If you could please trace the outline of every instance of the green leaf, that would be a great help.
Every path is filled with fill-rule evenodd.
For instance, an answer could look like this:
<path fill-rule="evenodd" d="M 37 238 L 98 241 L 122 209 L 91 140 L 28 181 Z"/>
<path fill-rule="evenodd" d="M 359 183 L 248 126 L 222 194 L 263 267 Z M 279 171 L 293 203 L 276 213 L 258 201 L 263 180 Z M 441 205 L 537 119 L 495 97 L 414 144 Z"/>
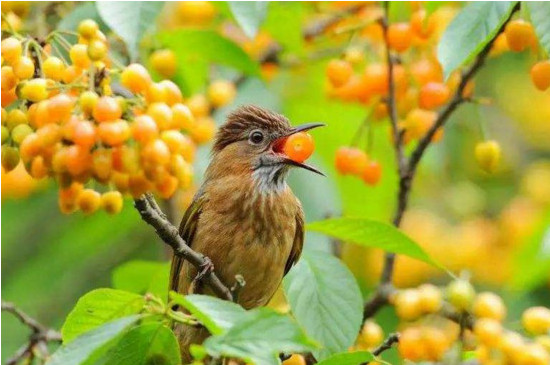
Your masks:
<path fill-rule="evenodd" d="M 256 1 L 229 1 L 228 4 L 233 16 L 244 32 L 249 38 L 254 38 L 256 35 L 260 26 L 267 14 L 268 2 Z"/>
<path fill-rule="evenodd" d="M 382 249 L 385 251 L 408 256 L 440 268 L 445 269 L 430 256 L 416 243 L 392 225 L 386 223 L 360 218 L 355 218 L 344 217 L 314 222 L 307 225 L 307 229 L 320 232 L 343 241 L 357 244 L 362 246 Z"/>
<path fill-rule="evenodd" d="M 67 317 L 61 330 L 64 343 L 70 342 L 81 334 L 115 319 L 138 313 L 141 311 L 144 305 L 144 300 L 142 296 L 124 291 L 104 288 L 94 290 L 86 294 L 79 299 L 76 305 Z"/>
<path fill-rule="evenodd" d="M 98 13 L 107 25 L 124 40 L 132 61 L 138 60 L 139 54 L 139 44 L 146 31 L 153 25 L 156 18 L 163 6 L 165 2 L 147 2 L 143 1 L 137 2 L 103 1 L 96 3 Z"/>
<path fill-rule="evenodd" d="M 170 264 L 166 262 L 158 262 L 150 261 L 137 260 L 127 262 L 117 267 L 114 271 L 112 277 L 113 288 L 140 294 L 151 293 L 162 299 L 167 298 L 170 267 Z"/>
<path fill-rule="evenodd" d="M 533 24 L 540 43 L 547 55 L 550 55 L 550 2 L 535 1 L 537 2 L 523 2 L 521 6 L 526 5 L 529 9 L 531 20 Z"/>
<path fill-rule="evenodd" d="M 204 295 L 191 295 L 183 296 L 174 292 L 170 292 L 170 297 L 176 304 L 180 305 L 189 311 L 194 316 L 213 334 L 220 334 L 224 333 L 235 324 L 246 318 L 247 313 L 242 307 L 235 303 L 210 296 Z"/>
<path fill-rule="evenodd" d="M 497 2 L 489 1 L 480 1 L 467 4 L 453 20 L 445 31 L 439 42 L 437 52 L 437 57 L 443 68 L 445 79 L 456 69 L 472 60 L 497 33 L 499 29 L 504 23 L 510 14 L 516 2 L 514 1 L 501 1 Z"/>
<path fill-rule="evenodd" d="M 133 315 L 116 320 L 105 324 L 76 338 L 71 342 L 62 346 L 55 352 L 47 363 L 49 365 L 79 365 L 83 363 L 93 355 L 97 351 L 102 351 L 105 347 L 113 344 L 115 338 L 126 330 L 130 326 L 139 320 L 142 316 L 138 315 Z"/>
<path fill-rule="evenodd" d="M 89 2 L 83 4 L 76 7 L 68 14 L 61 19 L 57 26 L 57 29 L 62 30 L 72 31 L 76 31 L 78 25 L 82 20 L 87 19 L 91 19 L 98 23 L 100 30 L 104 31 L 108 30 L 108 26 L 104 23 L 99 14 L 94 3 Z"/>
<path fill-rule="evenodd" d="M 104 358 L 106 364 L 129 365 L 149 365 L 153 364 L 166 365 L 177 365 L 181 363 L 180 352 L 178 342 L 172 330 L 161 323 L 146 323 L 133 328 L 125 334 L 107 354 Z"/>
<path fill-rule="evenodd" d="M 533 234 L 527 237 L 524 242 L 518 245 L 519 249 L 513 256 L 514 257 L 512 281 L 511 285 L 516 290 L 528 291 L 542 284 L 547 280 L 550 273 L 550 211 L 548 209 L 536 225 Z"/>
<path fill-rule="evenodd" d="M 304 3 L 296 1 L 281 2 L 279 1 L 271 1 L 269 4 L 269 10 L 265 21 L 262 27 L 281 45 L 285 51 L 291 52 L 300 55 L 304 53 L 302 28 L 304 17 Z"/>
<path fill-rule="evenodd" d="M 369 362 L 374 360 L 375 358 L 373 354 L 367 351 L 357 351 L 355 352 L 346 352 L 340 353 L 333 355 L 326 359 L 317 363 L 317 365 L 356 365 Z"/>
<path fill-rule="evenodd" d="M 214 31 L 204 30 L 180 29 L 181 30 L 159 33 L 158 38 L 164 46 L 174 51 L 178 60 L 178 69 L 175 79 L 178 84 L 184 93 L 188 95 L 200 90 L 206 85 L 209 64 L 216 64 L 228 66 L 249 75 L 258 76 L 260 73 L 259 65 L 255 62 L 235 43 Z"/>
<path fill-rule="evenodd" d="M 357 282 L 347 267 L 338 259 L 330 254 L 319 251 L 311 250 L 305 252 L 296 266 L 292 268 L 283 281 L 284 290 L 295 318 L 311 337 L 321 344 L 322 348 L 313 352 L 318 361 L 324 359 L 333 354 L 347 350 L 354 342 L 359 332 L 362 321 L 363 300 Z"/>
<path fill-rule="evenodd" d="M 272 365 L 280 364 L 278 354 L 282 352 L 288 353 L 309 351 L 315 347 L 315 343 L 308 339 L 304 333 L 293 319 L 268 308 L 260 308 L 249 312 L 244 320 L 234 325 L 224 334 L 208 338 L 203 344 L 209 354 L 215 357 L 226 356 L 235 357 L 259 365 Z"/>

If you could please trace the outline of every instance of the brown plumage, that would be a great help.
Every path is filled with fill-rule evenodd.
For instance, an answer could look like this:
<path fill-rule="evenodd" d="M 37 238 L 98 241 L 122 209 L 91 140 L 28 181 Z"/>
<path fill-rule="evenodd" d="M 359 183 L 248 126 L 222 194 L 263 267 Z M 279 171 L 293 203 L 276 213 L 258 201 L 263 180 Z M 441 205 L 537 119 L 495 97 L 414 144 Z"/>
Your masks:
<path fill-rule="evenodd" d="M 238 296 L 238 302 L 247 309 L 265 305 L 274 294 L 284 276 L 301 255 L 304 236 L 304 219 L 301 205 L 284 180 L 291 165 L 301 166 L 287 159 L 280 147 L 287 136 L 300 130 L 306 130 L 319 125 L 309 125 L 302 128 L 293 128 L 284 116 L 253 106 L 245 106 L 232 113 L 217 134 L 213 150 L 212 160 L 207 170 L 204 182 L 184 216 L 180 226 L 180 234 L 193 249 L 204 254 L 212 260 L 216 273 L 227 286 L 233 285 L 237 274 L 242 275 L 247 283 Z M 175 257 L 172 262 L 171 279 L 171 289 L 183 294 L 196 293 L 214 295 L 208 288 L 191 284 L 198 271 L 187 262 Z M 184 363 L 190 361 L 188 350 L 190 343 L 201 343 L 208 334 L 206 330 L 181 325 L 176 330 L 181 346 Z M 316 171 L 307 165 L 301 165 L 308 169 Z"/>

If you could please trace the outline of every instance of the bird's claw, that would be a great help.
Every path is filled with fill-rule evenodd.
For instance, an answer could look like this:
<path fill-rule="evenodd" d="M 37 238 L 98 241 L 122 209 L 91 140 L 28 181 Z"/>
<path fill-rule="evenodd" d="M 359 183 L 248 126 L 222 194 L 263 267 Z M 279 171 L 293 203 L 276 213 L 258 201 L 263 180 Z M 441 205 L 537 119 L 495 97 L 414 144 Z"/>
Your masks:
<path fill-rule="evenodd" d="M 214 265 L 212 261 L 208 257 L 204 257 L 204 263 L 199 266 L 199 270 L 197 274 L 193 280 L 195 282 L 200 282 L 206 276 L 210 274 L 214 271 Z"/>

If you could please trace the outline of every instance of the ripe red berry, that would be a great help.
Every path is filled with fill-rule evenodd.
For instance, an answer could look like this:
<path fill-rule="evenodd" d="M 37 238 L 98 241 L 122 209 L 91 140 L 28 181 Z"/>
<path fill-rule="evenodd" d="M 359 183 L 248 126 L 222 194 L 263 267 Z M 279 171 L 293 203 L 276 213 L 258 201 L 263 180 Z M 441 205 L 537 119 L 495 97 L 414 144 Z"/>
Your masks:
<path fill-rule="evenodd" d="M 302 162 L 306 160 L 310 157 L 314 150 L 314 142 L 313 138 L 309 133 L 305 132 L 300 132 L 292 135 L 288 137 L 284 145 L 283 150 L 286 155 L 291 159 L 297 162 Z"/>

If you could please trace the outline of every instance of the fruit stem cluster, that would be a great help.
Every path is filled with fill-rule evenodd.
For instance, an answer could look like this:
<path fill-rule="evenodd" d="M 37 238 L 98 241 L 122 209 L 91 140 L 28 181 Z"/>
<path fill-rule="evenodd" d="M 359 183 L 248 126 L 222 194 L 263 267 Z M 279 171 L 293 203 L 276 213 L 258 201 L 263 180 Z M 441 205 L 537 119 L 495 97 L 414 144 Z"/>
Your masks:
<path fill-rule="evenodd" d="M 395 61 L 391 53 L 386 36 L 386 55 L 388 66 L 388 78 L 389 86 L 387 102 L 397 160 L 399 183 L 396 212 L 392 223 L 398 228 L 407 207 L 409 195 L 418 165 L 437 131 L 442 128 L 459 105 L 468 100 L 464 95 L 464 91 L 468 83 L 476 74 L 483 65 L 498 35 L 502 33 L 514 14 L 520 7 L 519 1 L 515 6 L 506 20 L 492 38 L 484 47 L 469 67 L 462 72 L 461 80 L 452 99 L 438 115 L 436 121 L 419 141 L 409 158 L 404 155 L 402 135 L 398 128 L 398 124 L 395 100 L 395 88 L 392 71 Z M 378 310 L 388 303 L 389 298 L 393 291 L 392 278 L 395 256 L 392 252 L 385 255 L 385 260 L 380 282 L 378 288 L 364 306 L 364 321 L 376 314 Z M 384 3 L 385 12 L 381 22 L 385 35 L 388 28 L 388 2 Z M 457 321 L 461 318 L 450 314 L 447 318 Z"/>

